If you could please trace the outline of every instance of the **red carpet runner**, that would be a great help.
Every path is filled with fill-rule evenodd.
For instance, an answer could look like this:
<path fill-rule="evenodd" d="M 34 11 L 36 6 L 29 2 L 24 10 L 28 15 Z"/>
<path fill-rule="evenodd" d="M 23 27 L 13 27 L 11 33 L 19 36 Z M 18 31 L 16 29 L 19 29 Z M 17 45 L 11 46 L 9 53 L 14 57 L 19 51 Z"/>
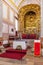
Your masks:
<path fill-rule="evenodd" d="M 0 57 L 6 58 L 17 59 L 19 60 L 23 58 L 26 54 L 26 51 L 28 50 L 20 50 L 8 49 L 10 50 L 6 50 L 6 52 L 2 54 L 0 54 Z"/>

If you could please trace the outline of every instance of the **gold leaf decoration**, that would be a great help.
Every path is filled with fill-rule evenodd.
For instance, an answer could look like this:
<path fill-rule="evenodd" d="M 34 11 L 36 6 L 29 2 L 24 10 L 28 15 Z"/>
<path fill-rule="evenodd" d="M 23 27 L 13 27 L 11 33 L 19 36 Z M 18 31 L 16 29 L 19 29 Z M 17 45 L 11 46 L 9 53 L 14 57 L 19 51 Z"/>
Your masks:
<path fill-rule="evenodd" d="M 19 17 L 18 15 L 19 23 L 19 31 L 24 31 L 24 33 L 27 32 L 27 33 L 31 33 L 40 32 L 40 6 L 37 4 L 28 4 L 30 5 L 26 5 L 22 7 L 19 11 Z M 35 30 L 37 31 L 34 31 Z"/>

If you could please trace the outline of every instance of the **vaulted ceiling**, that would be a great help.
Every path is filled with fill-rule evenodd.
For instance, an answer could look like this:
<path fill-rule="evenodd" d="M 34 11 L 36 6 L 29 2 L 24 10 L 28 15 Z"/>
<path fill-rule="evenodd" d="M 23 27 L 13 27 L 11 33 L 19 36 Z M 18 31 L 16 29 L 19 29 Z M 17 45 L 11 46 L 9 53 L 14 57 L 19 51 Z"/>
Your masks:
<path fill-rule="evenodd" d="M 41 5 L 40 4 L 40 0 L 2 0 L 8 3 L 17 13 L 20 8 L 21 7 L 27 4 L 33 3 Z"/>

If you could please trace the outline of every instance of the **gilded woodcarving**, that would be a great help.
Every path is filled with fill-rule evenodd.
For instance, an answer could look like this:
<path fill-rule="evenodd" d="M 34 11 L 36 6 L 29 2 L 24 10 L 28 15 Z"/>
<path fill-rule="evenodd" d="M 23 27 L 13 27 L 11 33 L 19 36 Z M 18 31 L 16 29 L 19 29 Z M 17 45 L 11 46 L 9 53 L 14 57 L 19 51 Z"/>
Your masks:
<path fill-rule="evenodd" d="M 18 19 L 19 19 L 19 31 L 21 31 L 25 33 L 38 33 L 39 35 L 40 31 L 40 6 L 36 4 L 30 4 L 25 6 L 24 5 L 21 9 L 20 7 Z"/>

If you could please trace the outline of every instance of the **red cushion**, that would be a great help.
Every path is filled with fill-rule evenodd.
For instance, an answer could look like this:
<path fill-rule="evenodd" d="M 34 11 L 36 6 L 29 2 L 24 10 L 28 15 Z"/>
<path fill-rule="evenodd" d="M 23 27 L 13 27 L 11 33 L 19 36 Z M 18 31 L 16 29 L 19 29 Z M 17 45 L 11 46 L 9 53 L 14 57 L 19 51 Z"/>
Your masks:
<path fill-rule="evenodd" d="M 26 39 L 26 34 L 22 34 L 22 39 Z"/>
<path fill-rule="evenodd" d="M 36 34 L 22 34 L 22 39 L 36 39 Z"/>
<path fill-rule="evenodd" d="M 36 39 L 36 34 L 30 34 L 30 39 Z"/>

